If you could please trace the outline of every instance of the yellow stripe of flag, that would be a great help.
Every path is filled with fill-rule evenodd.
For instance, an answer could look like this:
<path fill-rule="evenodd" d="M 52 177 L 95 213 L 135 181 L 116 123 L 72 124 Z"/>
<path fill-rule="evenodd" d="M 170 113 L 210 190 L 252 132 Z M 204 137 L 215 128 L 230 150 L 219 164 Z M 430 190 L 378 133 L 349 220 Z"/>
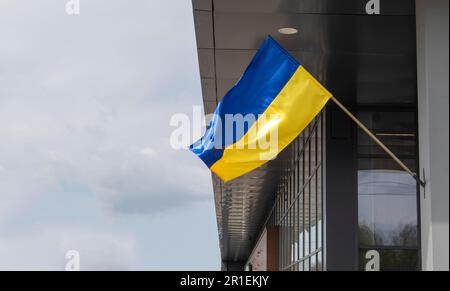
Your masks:
<path fill-rule="evenodd" d="M 261 166 L 274 158 L 300 134 L 323 108 L 333 95 L 319 83 L 303 66 L 299 66 L 296 72 L 277 96 L 264 112 L 241 139 L 235 143 L 226 147 L 221 158 L 211 166 L 211 170 L 215 173 L 225 182 L 232 180 Z M 267 145 L 271 138 L 271 134 L 277 135 L 276 140 L 277 145 L 274 149 L 272 145 Z"/>

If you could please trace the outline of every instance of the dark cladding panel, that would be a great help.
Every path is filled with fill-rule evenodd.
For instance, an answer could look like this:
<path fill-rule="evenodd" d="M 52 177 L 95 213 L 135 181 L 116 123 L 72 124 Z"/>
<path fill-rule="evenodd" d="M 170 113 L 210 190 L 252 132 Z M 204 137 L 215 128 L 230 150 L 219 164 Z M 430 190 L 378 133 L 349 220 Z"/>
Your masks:
<path fill-rule="evenodd" d="M 198 49 L 198 54 L 200 70 L 200 74 L 202 78 L 215 78 L 215 74 L 214 55 L 214 50 L 212 49 Z"/>
<path fill-rule="evenodd" d="M 216 88 L 215 79 L 207 78 L 202 78 L 201 81 L 203 97 L 204 101 L 212 102 L 216 102 Z"/>
<path fill-rule="evenodd" d="M 344 100 L 355 95 L 359 104 L 386 103 L 403 103 L 414 104 L 416 95 L 415 80 L 415 65 L 410 55 L 401 56 L 397 55 L 385 55 L 373 54 L 359 55 L 336 52 L 324 52 L 316 51 L 312 52 L 296 51 L 289 52 L 337 97 Z M 216 60 L 218 83 L 218 101 L 232 87 L 242 74 L 256 52 L 255 50 L 216 50 Z"/>
<path fill-rule="evenodd" d="M 229 78 L 237 79 L 241 76 L 252 59 L 256 52 L 256 50 L 217 50 L 216 55 L 217 77 L 220 79 L 231 79 Z"/>
<path fill-rule="evenodd" d="M 286 49 L 295 51 L 328 52 L 339 52 L 357 54 L 377 54 L 414 55 L 415 51 L 409 44 L 408 40 L 415 36 L 415 32 L 409 28 L 414 24 L 414 16 L 400 16 L 396 17 L 386 16 L 330 15 L 310 14 L 306 15 L 284 14 L 272 14 L 269 18 L 266 14 L 256 13 L 227 13 L 215 12 L 216 49 L 257 49 L 265 37 L 270 34 Z M 283 27 L 293 27 L 299 30 L 298 35 L 290 36 L 283 36 L 278 33 L 278 29 Z M 385 32 L 388 26 L 389 33 Z"/>
<path fill-rule="evenodd" d="M 365 6 L 369 0 L 294 0 L 296 1 L 288 0 L 214 0 L 214 11 L 237 12 L 279 13 L 332 14 L 365 14 Z M 385 15 L 413 15 L 415 10 L 414 1 L 406 0 L 389 0 L 385 1 L 381 0 L 381 13 Z"/>
<path fill-rule="evenodd" d="M 239 79 L 240 78 L 236 78 L 232 79 L 219 79 L 219 81 L 217 87 L 217 92 L 218 96 L 217 100 L 220 101 L 226 94 L 236 83 Z"/>
<path fill-rule="evenodd" d="M 212 0 L 192 0 L 193 9 L 196 10 L 202 10 L 211 11 L 212 9 Z"/>
<path fill-rule="evenodd" d="M 211 102 L 209 101 L 204 101 L 204 110 L 206 115 L 209 114 L 215 113 L 214 112 L 216 107 L 216 103 L 215 101 Z"/>
<path fill-rule="evenodd" d="M 213 49 L 214 47 L 213 19 L 211 12 L 205 11 L 194 11 L 194 21 L 196 29 L 196 33 L 197 45 L 199 49 L 205 48 L 208 49 Z"/>
<path fill-rule="evenodd" d="M 327 121 L 326 140 L 326 167 L 325 178 L 326 184 L 325 207 L 325 248 L 326 270 L 331 271 L 356 271 L 358 267 L 358 212 L 357 183 L 356 142 L 356 127 L 342 111 L 335 104 L 331 103 L 327 107 L 326 117 Z"/>

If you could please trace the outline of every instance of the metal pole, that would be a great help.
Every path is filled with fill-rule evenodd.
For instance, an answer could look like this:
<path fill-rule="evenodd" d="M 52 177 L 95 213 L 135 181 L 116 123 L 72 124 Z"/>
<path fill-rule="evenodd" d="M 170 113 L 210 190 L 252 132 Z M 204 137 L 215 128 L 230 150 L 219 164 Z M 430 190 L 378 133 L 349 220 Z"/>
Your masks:
<path fill-rule="evenodd" d="M 336 104 L 341 109 L 372 139 L 395 161 L 399 166 L 409 174 L 423 187 L 425 187 L 425 182 L 421 180 L 420 179 L 417 174 L 411 171 L 395 154 L 376 137 L 371 131 L 352 114 L 348 109 L 333 96 L 331 98 Z"/>

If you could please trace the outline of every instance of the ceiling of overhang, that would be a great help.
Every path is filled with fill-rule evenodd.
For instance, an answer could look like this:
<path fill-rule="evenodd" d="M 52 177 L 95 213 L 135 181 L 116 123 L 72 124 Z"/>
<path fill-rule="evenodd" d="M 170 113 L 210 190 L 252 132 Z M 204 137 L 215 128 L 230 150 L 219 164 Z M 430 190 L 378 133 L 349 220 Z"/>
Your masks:
<path fill-rule="evenodd" d="M 415 52 L 405 45 L 411 31 L 399 23 L 414 21 L 414 1 L 408 0 L 383 1 L 383 7 L 382 26 L 377 25 L 381 19 L 365 15 L 365 1 L 358 0 L 193 0 L 194 15 L 205 113 L 213 113 L 217 103 L 235 83 L 240 77 L 264 38 L 270 34 L 288 50 L 314 75 L 345 102 L 345 97 L 355 93 L 351 88 L 358 88 L 358 98 L 370 100 L 371 97 L 381 95 L 390 100 L 408 97 L 415 94 L 415 88 L 406 87 L 411 83 L 398 78 L 399 72 L 414 72 L 408 65 Z M 221 183 L 219 179 L 213 177 L 222 259 L 226 261 L 245 261 L 263 223 L 272 202 L 275 188 L 278 182 L 281 165 L 290 159 L 289 147 L 278 159 L 228 184 Z M 389 41 L 395 45 L 387 46 L 378 41 L 380 35 L 386 40 L 382 30 L 389 26 L 393 36 Z M 278 28 L 293 27 L 300 31 L 295 35 L 279 35 Z M 352 81 L 353 86 L 339 86 Z M 383 89 L 378 86 L 383 78 Z M 416 78 L 413 73 L 407 78 Z M 400 17 L 389 17 L 394 14 Z M 362 62 L 364 70 L 359 66 Z"/>

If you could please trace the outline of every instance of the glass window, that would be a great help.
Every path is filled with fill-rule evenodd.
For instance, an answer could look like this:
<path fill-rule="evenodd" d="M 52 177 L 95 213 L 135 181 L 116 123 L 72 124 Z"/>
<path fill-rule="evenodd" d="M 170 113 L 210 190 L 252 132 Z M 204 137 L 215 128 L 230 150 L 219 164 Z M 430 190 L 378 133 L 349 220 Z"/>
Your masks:
<path fill-rule="evenodd" d="M 304 261 L 304 271 L 308 271 L 312 270 L 310 268 L 310 262 L 309 258 L 306 258 Z"/>
<path fill-rule="evenodd" d="M 291 154 L 291 159 L 285 163 L 277 195 L 276 203 L 272 217 L 268 221 L 280 227 L 279 237 L 280 247 L 280 270 L 317 271 L 322 270 L 322 207 L 322 173 L 321 169 L 322 157 L 322 124 L 320 115 L 287 149 Z"/>
<path fill-rule="evenodd" d="M 315 173 L 310 182 L 311 193 L 310 198 L 311 204 L 310 202 L 310 207 L 311 235 L 311 252 L 315 252 L 317 249 L 317 198 L 317 194 L 316 181 L 317 175 L 316 177 Z"/>
<path fill-rule="evenodd" d="M 400 246 L 417 246 L 417 208 L 416 181 L 405 172 L 397 170 L 391 170 L 376 169 L 372 170 L 359 170 L 358 175 L 359 209 L 360 243 L 363 246 L 379 245 Z"/>
<path fill-rule="evenodd" d="M 303 195 L 299 197 L 299 210 L 300 208 L 299 215 L 299 245 L 300 249 L 299 254 L 301 259 L 302 258 L 305 256 L 305 251 L 304 253 L 305 248 L 304 229 L 305 225 L 304 224 L 304 210 L 303 199 Z"/>
<path fill-rule="evenodd" d="M 358 182 L 360 269 L 366 269 L 366 265 L 376 259 L 381 260 L 376 264 L 381 270 L 396 269 L 416 269 L 418 258 L 418 228 L 417 185 L 415 180 L 398 166 L 398 164 L 385 154 L 383 150 L 377 145 L 363 132 L 359 130 L 358 143 Z M 359 112 L 359 119 L 381 139 L 411 170 L 416 171 L 416 129 L 415 114 L 411 112 Z M 366 257 L 367 251 L 376 252 L 374 258 Z"/>

